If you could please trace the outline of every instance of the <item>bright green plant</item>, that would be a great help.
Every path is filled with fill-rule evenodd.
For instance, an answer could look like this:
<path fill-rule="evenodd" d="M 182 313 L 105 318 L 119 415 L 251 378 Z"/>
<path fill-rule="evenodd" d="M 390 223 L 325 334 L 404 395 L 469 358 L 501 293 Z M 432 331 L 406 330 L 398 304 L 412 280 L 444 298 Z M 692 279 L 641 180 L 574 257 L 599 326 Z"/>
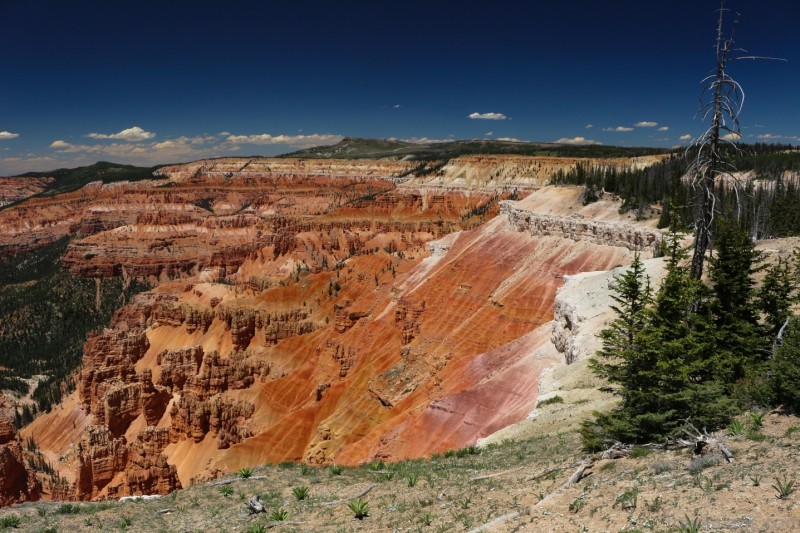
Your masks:
<path fill-rule="evenodd" d="M 756 432 L 760 430 L 763 426 L 765 415 L 764 413 L 750 413 L 750 431 Z"/>
<path fill-rule="evenodd" d="M 305 486 L 299 486 L 293 488 L 292 492 L 296 499 L 300 501 L 304 500 L 308 497 L 309 493 L 309 489 Z"/>
<path fill-rule="evenodd" d="M 419 475 L 415 472 L 411 472 L 407 477 L 408 487 L 414 487 L 416 484 L 418 480 Z"/>
<path fill-rule="evenodd" d="M 788 481 L 785 475 L 782 481 L 776 477 L 776 484 L 772 486 L 778 493 L 778 499 L 786 499 L 796 490 L 795 485 L 795 480 Z"/>
<path fill-rule="evenodd" d="M 651 454 L 652 450 L 648 448 L 638 447 L 633 449 L 630 455 L 631 458 L 638 458 L 645 457 Z"/>
<path fill-rule="evenodd" d="M 728 434 L 732 436 L 736 436 L 744 434 L 744 427 L 740 420 L 734 418 L 730 423 L 728 427 Z"/>
<path fill-rule="evenodd" d="M 21 521 L 20 517 L 15 515 L 5 516 L 7 517 L 0 518 L 0 529 L 5 529 L 16 528 L 20 525 Z"/>
<path fill-rule="evenodd" d="M 361 520 L 369 516 L 369 507 L 367 502 L 360 498 L 351 502 L 348 506 L 349 510 L 354 513 L 354 518 Z"/>
<path fill-rule="evenodd" d="M 341 475 L 343 471 L 343 467 L 339 465 L 334 465 L 329 466 L 329 471 L 334 475 Z"/>
<path fill-rule="evenodd" d="M 80 512 L 80 507 L 77 505 L 69 503 L 64 503 L 57 508 L 56 511 L 57 514 L 76 514 Z"/>
<path fill-rule="evenodd" d="M 699 533 L 701 526 L 701 522 L 699 518 L 692 519 L 685 514 L 685 520 L 679 523 L 678 528 L 679 533 Z"/>
<path fill-rule="evenodd" d="M 234 492 L 234 491 L 233 487 L 227 485 L 219 488 L 219 492 L 224 496 L 226 497 L 231 496 Z"/>
<path fill-rule="evenodd" d="M 565 403 L 563 397 L 557 395 L 542 401 L 538 402 L 537 407 L 543 407 L 549 405 Z"/>
<path fill-rule="evenodd" d="M 276 522 L 280 521 L 284 521 L 288 519 L 288 511 L 283 508 L 275 508 L 270 515 L 270 519 Z"/>
<path fill-rule="evenodd" d="M 585 500 L 582 495 L 571 502 L 569 506 L 569 511 L 573 513 L 577 513 L 584 508 L 585 504 Z"/>
<path fill-rule="evenodd" d="M 638 502 L 639 487 L 634 488 L 624 492 L 618 496 L 615 502 L 614 506 L 619 505 L 624 510 L 629 510 L 636 509 Z"/>
<path fill-rule="evenodd" d="M 241 468 L 237 473 L 238 477 L 242 479 L 247 479 L 251 477 L 253 473 L 252 469 L 248 468 Z"/>

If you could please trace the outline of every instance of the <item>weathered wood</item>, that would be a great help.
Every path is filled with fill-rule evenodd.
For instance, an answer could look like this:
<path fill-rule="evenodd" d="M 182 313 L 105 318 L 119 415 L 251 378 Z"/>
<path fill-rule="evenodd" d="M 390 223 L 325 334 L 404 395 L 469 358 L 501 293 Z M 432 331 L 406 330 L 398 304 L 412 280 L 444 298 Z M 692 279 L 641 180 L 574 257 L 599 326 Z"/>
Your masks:
<path fill-rule="evenodd" d="M 732 463 L 734 457 L 731 451 L 727 448 L 723 442 L 719 442 L 718 445 L 718 449 L 729 463 Z"/>
<path fill-rule="evenodd" d="M 325 502 L 320 503 L 320 505 L 325 506 L 337 505 L 343 503 L 360 498 L 368 493 L 373 489 L 374 489 L 375 485 L 372 485 L 367 488 L 361 492 L 354 496 L 333 501 Z"/>
<path fill-rule="evenodd" d="M 175 512 L 178 510 L 174 508 L 164 508 L 166 509 L 161 509 L 156 511 L 157 514 L 166 514 L 170 513 Z"/>
<path fill-rule="evenodd" d="M 297 526 L 307 524 L 307 522 L 303 521 L 273 521 L 265 524 L 264 525 L 266 529 L 270 529 L 282 526 Z"/>
<path fill-rule="evenodd" d="M 590 460 L 585 462 L 579 466 L 569 479 L 565 482 L 563 486 L 568 486 L 577 483 L 589 475 L 591 475 L 591 472 L 586 472 L 593 467 L 594 463 Z"/>
<path fill-rule="evenodd" d="M 528 479 L 528 481 L 533 481 L 538 480 L 547 476 L 554 473 L 562 471 L 565 468 L 561 467 L 554 467 L 556 468 L 551 468 L 540 474 Z"/>
<path fill-rule="evenodd" d="M 259 495 L 253 495 L 245 504 L 249 510 L 251 514 L 265 513 L 266 509 L 260 499 Z"/>
<path fill-rule="evenodd" d="M 498 517 L 486 523 L 485 523 L 478 527 L 469 531 L 468 533 L 479 533 L 508 521 L 516 518 L 520 516 L 519 512 L 512 512 Z"/>
<path fill-rule="evenodd" d="M 208 483 L 210 484 L 208 485 L 214 487 L 219 486 L 229 485 L 238 481 L 248 481 L 267 479 L 270 477 L 268 476 L 263 475 L 259 476 L 253 476 L 246 478 L 235 478 Z"/>
<path fill-rule="evenodd" d="M 514 468 L 509 470 L 503 471 L 497 473 L 480 476 L 470 478 L 469 481 L 471 482 L 486 479 L 502 476 L 525 468 L 524 465 L 520 467 Z"/>

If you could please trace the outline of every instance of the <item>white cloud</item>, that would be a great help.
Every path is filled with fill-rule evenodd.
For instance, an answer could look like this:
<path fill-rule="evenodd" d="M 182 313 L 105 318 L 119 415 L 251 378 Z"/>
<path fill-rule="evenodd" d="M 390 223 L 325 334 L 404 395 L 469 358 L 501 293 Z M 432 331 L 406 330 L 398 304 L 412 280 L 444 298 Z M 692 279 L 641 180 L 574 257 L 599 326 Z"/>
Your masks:
<path fill-rule="evenodd" d="M 654 127 L 658 125 L 658 123 L 657 122 L 647 121 L 641 121 L 636 123 L 635 124 L 636 127 L 647 128 Z"/>
<path fill-rule="evenodd" d="M 691 140 L 692 138 L 693 137 L 689 134 L 684 134 L 679 137 L 679 140 L 685 141 L 686 140 Z"/>
<path fill-rule="evenodd" d="M 109 139 L 131 141 L 142 141 L 154 138 L 157 134 L 150 132 L 148 132 L 137 126 L 125 129 L 115 134 L 110 134 L 90 133 L 86 135 L 86 137 L 96 139 Z"/>
<path fill-rule="evenodd" d="M 579 136 L 572 138 L 562 138 L 554 141 L 554 143 L 561 144 L 584 145 L 597 145 L 602 144 L 601 142 L 584 138 L 584 137 Z"/>
<path fill-rule="evenodd" d="M 509 137 L 500 137 L 495 140 L 509 142 L 526 142 L 517 138 Z"/>
<path fill-rule="evenodd" d="M 603 128 L 602 131 L 613 132 L 628 132 L 633 131 L 633 128 L 631 127 L 617 126 L 619 127 L 611 127 Z"/>
<path fill-rule="evenodd" d="M 759 134 L 756 138 L 763 140 L 786 140 L 795 141 L 800 140 L 800 136 L 787 136 L 768 133 L 763 134 Z"/>
<path fill-rule="evenodd" d="M 490 131 L 486 133 L 485 136 L 491 136 L 493 135 L 493 131 Z"/>
<path fill-rule="evenodd" d="M 662 126 L 658 128 L 657 131 L 668 131 L 669 129 L 669 127 L 667 126 Z"/>
<path fill-rule="evenodd" d="M 488 113 L 481 113 L 475 112 L 468 115 L 468 118 L 475 120 L 475 119 L 484 120 L 504 120 L 508 118 L 507 116 L 501 113 L 490 112 Z"/>
<path fill-rule="evenodd" d="M 343 139 L 341 135 L 323 134 L 295 135 L 278 135 L 274 136 L 266 133 L 251 135 L 229 135 L 226 140 L 229 144 L 285 145 L 295 147 L 311 147 L 323 145 L 335 144 Z"/>
<path fill-rule="evenodd" d="M 393 105 L 393 108 L 398 109 L 402 107 L 400 104 L 397 104 Z"/>
<path fill-rule="evenodd" d="M 722 140 L 733 141 L 737 141 L 741 139 L 741 134 L 735 132 L 731 132 L 721 137 Z"/>
<path fill-rule="evenodd" d="M 33 171 L 46 171 L 51 170 L 58 166 L 58 160 L 48 156 L 35 156 L 33 157 L 12 157 L 0 158 L 0 175 L 9 175 Z"/>
<path fill-rule="evenodd" d="M 0 131 L 0 139 L 13 139 L 19 137 L 19 134 L 6 131 Z"/>
<path fill-rule="evenodd" d="M 592 124 L 587 124 L 585 127 L 585 129 L 590 129 L 594 127 L 594 125 Z"/>
<path fill-rule="evenodd" d="M 411 137 L 413 138 L 400 139 L 404 142 L 415 144 L 427 144 L 436 143 L 451 142 L 453 139 L 433 139 L 425 137 Z M 392 138 L 388 140 L 396 140 Z"/>

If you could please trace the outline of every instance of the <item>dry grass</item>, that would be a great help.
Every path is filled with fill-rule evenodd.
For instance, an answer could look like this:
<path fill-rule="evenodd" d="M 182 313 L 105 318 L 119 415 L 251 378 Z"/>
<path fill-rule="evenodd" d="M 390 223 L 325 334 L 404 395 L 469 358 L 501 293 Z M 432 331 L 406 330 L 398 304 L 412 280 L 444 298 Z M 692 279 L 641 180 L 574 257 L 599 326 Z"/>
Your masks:
<path fill-rule="evenodd" d="M 465 449 L 429 459 L 386 464 L 374 463 L 355 468 L 345 468 L 336 476 L 327 468 L 274 465 L 255 467 L 251 479 L 230 474 L 232 493 L 227 495 L 211 484 L 197 485 L 157 500 L 124 502 L 77 503 L 77 512 L 59 512 L 63 504 L 52 502 L 29 503 L 0 511 L 0 519 L 18 515 L 20 531 L 92 531 L 219 531 L 240 532 L 265 530 L 296 531 L 469 531 L 506 515 L 489 529 L 497 531 L 679 531 L 679 524 L 699 520 L 702 531 L 794 531 L 800 520 L 799 493 L 780 499 L 774 487 L 775 479 L 800 480 L 800 430 L 800 419 L 769 414 L 762 429 L 763 439 L 755 441 L 742 437 L 728 441 L 736 457 L 734 464 L 707 459 L 698 460 L 687 451 L 655 452 L 641 457 L 597 462 L 590 476 L 570 487 L 559 488 L 572 473 L 576 462 L 582 458 L 576 433 L 550 435 L 492 444 L 482 449 Z M 269 511 L 258 516 L 247 513 L 245 500 L 258 493 Z M 347 505 L 371 487 L 361 498 L 368 504 L 369 515 L 359 521 Z M 295 497 L 294 487 L 308 487 L 308 495 L 302 499 Z M 285 521 L 270 520 L 283 515 L 275 510 L 286 509 Z"/>

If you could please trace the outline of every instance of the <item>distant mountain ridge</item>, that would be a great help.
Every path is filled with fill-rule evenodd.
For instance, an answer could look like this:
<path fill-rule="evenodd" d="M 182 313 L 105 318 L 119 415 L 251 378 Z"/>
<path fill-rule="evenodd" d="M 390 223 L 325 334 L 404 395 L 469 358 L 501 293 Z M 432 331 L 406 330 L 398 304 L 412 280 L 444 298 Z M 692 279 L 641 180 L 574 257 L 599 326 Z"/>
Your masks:
<path fill-rule="evenodd" d="M 359 158 L 389 158 L 421 160 L 446 159 L 466 155 L 484 154 L 489 155 L 518 155 L 574 157 L 628 157 L 667 153 L 672 150 L 659 148 L 641 147 L 625 147 L 598 145 L 574 145 L 538 142 L 490 140 L 485 139 L 467 140 L 457 140 L 440 142 L 415 143 L 394 139 L 380 139 L 347 137 L 335 145 L 314 147 L 284 154 L 276 157 L 295 158 L 350 159 Z"/>

